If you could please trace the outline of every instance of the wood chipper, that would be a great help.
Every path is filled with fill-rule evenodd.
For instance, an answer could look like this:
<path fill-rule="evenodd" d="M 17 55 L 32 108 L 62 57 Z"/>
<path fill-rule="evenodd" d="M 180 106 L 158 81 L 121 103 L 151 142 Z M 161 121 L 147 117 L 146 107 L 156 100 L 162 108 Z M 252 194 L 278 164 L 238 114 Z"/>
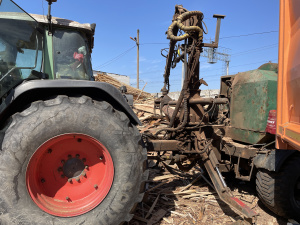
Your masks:
<path fill-rule="evenodd" d="M 180 5 L 176 6 L 172 22 L 167 33 L 170 45 L 166 61 L 164 76 L 164 84 L 161 97 L 155 100 L 155 108 L 166 115 L 169 125 L 153 134 L 146 131 L 144 135 L 149 151 L 157 152 L 157 156 L 151 158 L 177 165 L 179 169 L 188 170 L 197 164 L 205 168 L 211 179 L 220 198 L 246 218 L 250 222 L 254 222 L 257 214 L 232 195 L 221 173 L 226 172 L 234 172 L 236 178 L 245 181 L 256 179 L 256 187 L 259 197 L 266 206 L 279 215 L 300 221 L 300 155 L 299 151 L 300 143 L 300 106 L 297 98 L 300 93 L 299 52 L 299 29 L 300 7 L 298 1 L 282 0 L 280 4 L 280 30 L 279 65 L 272 63 L 264 64 L 257 69 L 232 75 L 221 77 L 220 92 L 216 98 L 204 98 L 200 96 L 200 86 L 208 84 L 199 77 L 199 57 L 205 47 L 213 49 L 218 48 L 220 21 L 225 17 L 221 15 L 213 15 L 218 20 L 215 41 L 211 43 L 203 43 L 203 37 L 206 31 L 202 12 L 198 11 L 188 11 Z M 185 65 L 185 79 L 178 100 L 174 101 L 168 95 L 170 84 L 170 70 L 181 60 Z M 179 49 L 183 54 L 178 54 Z"/>

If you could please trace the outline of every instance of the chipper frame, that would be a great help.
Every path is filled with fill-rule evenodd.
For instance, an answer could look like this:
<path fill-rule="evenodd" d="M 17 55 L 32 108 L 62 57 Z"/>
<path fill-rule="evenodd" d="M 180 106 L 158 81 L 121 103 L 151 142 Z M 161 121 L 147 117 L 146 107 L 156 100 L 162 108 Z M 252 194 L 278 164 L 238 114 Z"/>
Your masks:
<path fill-rule="evenodd" d="M 214 108 L 221 104 L 226 105 L 229 103 L 227 98 L 204 98 L 200 97 L 200 85 L 207 85 L 203 79 L 199 79 L 199 59 L 204 47 L 217 48 L 218 44 L 221 20 L 226 16 L 220 15 L 214 15 L 217 20 L 217 26 L 216 30 L 215 41 L 211 43 L 203 43 L 203 34 L 206 32 L 203 26 L 203 13 L 199 11 L 188 11 L 180 5 L 176 5 L 172 23 L 169 27 L 167 33 L 167 37 L 170 41 L 168 54 L 166 57 L 166 63 L 164 75 L 164 85 L 162 89 L 162 96 L 155 100 L 155 107 L 160 109 L 166 116 L 169 121 L 168 127 L 160 130 L 153 136 L 143 133 L 147 140 L 148 147 L 148 151 L 172 151 L 172 158 L 181 169 L 187 169 L 182 163 L 185 159 L 190 161 L 190 168 L 197 163 L 205 167 L 221 200 L 228 204 L 247 219 L 251 221 L 257 214 L 242 202 L 233 196 L 230 190 L 227 186 L 219 170 L 219 162 L 212 148 L 213 135 L 220 135 L 215 130 L 223 126 L 219 124 L 209 122 L 208 118 Z M 170 85 L 169 80 L 171 66 L 173 69 L 179 61 L 183 62 L 186 68 L 184 81 L 180 95 L 177 101 L 173 101 L 168 95 Z M 184 31 L 183 35 L 178 36 L 179 30 Z M 180 45 L 176 45 L 180 41 L 185 42 Z M 177 54 L 180 49 L 182 54 Z M 159 160 L 163 160 L 162 156 Z"/>

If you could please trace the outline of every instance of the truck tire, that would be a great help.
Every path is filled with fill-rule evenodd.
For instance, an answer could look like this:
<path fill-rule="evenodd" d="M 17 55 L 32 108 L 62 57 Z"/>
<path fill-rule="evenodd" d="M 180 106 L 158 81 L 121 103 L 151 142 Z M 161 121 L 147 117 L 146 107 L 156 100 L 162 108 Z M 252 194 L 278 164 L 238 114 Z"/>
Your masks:
<path fill-rule="evenodd" d="M 142 200 L 144 189 L 144 184 L 148 176 L 147 163 L 147 153 L 137 128 L 132 126 L 127 116 L 104 101 L 95 101 L 85 96 L 76 97 L 59 96 L 46 101 L 39 101 L 32 103 L 30 107 L 12 116 L 9 124 L 5 130 L 0 156 L 0 224 L 52 224 L 92 225 L 96 224 L 107 225 L 116 225 L 131 220 L 136 204 Z"/>
<path fill-rule="evenodd" d="M 294 155 L 289 159 L 285 163 L 281 168 L 279 172 L 272 172 L 265 170 L 259 170 L 256 176 L 256 189 L 261 200 L 269 209 L 278 215 L 282 216 L 286 218 L 292 218 L 300 223 L 300 159 L 300 155 Z"/>

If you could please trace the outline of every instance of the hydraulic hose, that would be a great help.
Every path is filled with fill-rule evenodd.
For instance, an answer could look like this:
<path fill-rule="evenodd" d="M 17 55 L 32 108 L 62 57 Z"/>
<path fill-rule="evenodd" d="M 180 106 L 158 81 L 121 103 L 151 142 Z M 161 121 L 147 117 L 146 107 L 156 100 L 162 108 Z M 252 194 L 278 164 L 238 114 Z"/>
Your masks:
<path fill-rule="evenodd" d="M 184 98 L 184 119 L 183 121 L 178 127 L 174 128 L 164 128 L 160 130 L 159 130 L 155 133 L 155 137 L 156 136 L 163 131 L 169 131 L 174 132 L 172 131 L 177 131 L 185 127 L 187 123 L 188 119 L 188 111 L 187 102 L 187 98 Z"/>
<path fill-rule="evenodd" d="M 195 137 L 195 141 L 194 145 L 195 143 L 195 148 L 198 153 L 201 154 L 207 151 L 212 142 L 212 140 L 209 141 L 202 150 L 199 150 L 198 141 L 197 137 L 196 139 Z"/>
<path fill-rule="evenodd" d="M 186 33 L 180 36 L 176 36 L 173 34 L 173 30 L 176 26 L 180 29 L 186 32 L 199 32 L 199 36 L 202 36 L 203 34 L 203 29 L 198 26 L 186 26 L 182 23 L 186 20 L 192 17 L 193 16 L 201 16 L 201 20 L 203 16 L 203 13 L 199 11 L 188 11 L 190 12 L 186 12 L 177 17 L 176 21 L 173 22 L 169 27 L 167 32 L 168 38 L 169 39 L 176 41 L 179 41 L 184 40 L 189 37 L 190 37 L 190 33 Z"/>

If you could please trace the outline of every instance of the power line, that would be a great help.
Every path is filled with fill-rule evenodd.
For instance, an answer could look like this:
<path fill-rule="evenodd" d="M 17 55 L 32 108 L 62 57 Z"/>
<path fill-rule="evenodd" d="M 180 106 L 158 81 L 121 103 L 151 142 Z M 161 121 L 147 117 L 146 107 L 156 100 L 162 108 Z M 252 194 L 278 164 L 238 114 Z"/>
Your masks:
<path fill-rule="evenodd" d="M 234 66 L 229 67 L 232 68 L 243 66 L 256 64 L 261 63 L 266 63 L 268 61 L 274 61 L 278 60 L 277 57 L 276 59 L 266 60 L 258 62 L 250 63 L 246 64 L 242 64 Z M 222 69 L 220 68 L 216 68 L 218 69 L 213 69 L 203 71 L 206 72 L 220 70 Z M 221 76 L 219 75 L 210 75 L 210 77 L 213 76 Z"/>
<path fill-rule="evenodd" d="M 100 66 L 104 67 L 109 65 L 120 58 L 125 55 L 134 48 L 137 46 L 135 45 L 133 46 L 127 50 L 120 54 L 114 58 L 99 66 L 102 67 Z"/>
<path fill-rule="evenodd" d="M 159 45 L 162 44 L 167 45 L 170 43 L 142 43 L 139 45 Z"/>
<path fill-rule="evenodd" d="M 236 56 L 238 55 L 250 53 L 263 50 L 270 48 L 277 47 L 278 45 L 278 43 L 275 43 L 270 45 L 259 47 L 260 48 L 256 48 L 244 51 L 232 54 L 231 56 Z"/>
<path fill-rule="evenodd" d="M 234 66 L 230 66 L 232 67 L 230 68 L 243 66 L 247 65 L 251 65 L 259 63 L 265 63 L 269 61 L 274 61 L 278 60 L 277 57 L 276 59 L 268 60 L 266 60 L 258 62 L 251 63 L 238 65 Z"/>
<path fill-rule="evenodd" d="M 229 67 L 232 68 L 244 66 L 256 64 L 261 63 L 266 63 L 268 61 L 274 61 L 278 60 L 277 57 L 276 59 L 268 60 L 261 61 L 252 63 L 236 65 L 234 66 Z M 212 69 L 206 70 L 202 69 L 204 73 L 212 71 L 216 71 L 215 72 L 222 70 L 222 68 L 214 68 Z M 145 73 L 141 73 L 144 74 L 142 75 L 147 74 L 161 72 L 163 71 L 161 70 L 153 70 L 155 71 L 150 71 Z M 161 81 L 147 81 L 149 86 L 149 84 L 157 83 L 161 83 Z M 222 75 L 207 75 L 207 78 L 212 77 L 220 76 Z M 171 78 L 172 76 L 173 78 L 177 76 L 180 76 L 180 74 L 171 74 Z M 163 76 L 160 77 L 163 79 Z M 173 80 L 171 79 L 171 81 L 175 81 Z M 201 65 L 200 68 L 201 70 Z M 177 80 L 180 81 L 182 80 Z"/>
<path fill-rule="evenodd" d="M 102 67 L 102 68 L 107 66 L 109 65 L 120 58 L 125 55 L 134 48 L 137 46 L 135 45 L 133 46 L 117 56 L 104 63 L 100 65 L 95 67 L 95 69 L 97 69 L 101 67 Z"/>
<path fill-rule="evenodd" d="M 223 75 L 207 75 L 205 76 L 200 76 L 202 77 L 206 80 L 204 81 L 210 82 L 215 81 L 221 77 Z M 268 60 L 261 61 L 252 63 L 244 64 L 233 66 L 231 68 L 250 65 L 261 63 L 266 63 L 268 61 L 277 61 L 278 59 L 277 57 L 276 59 Z M 173 86 L 179 85 L 181 81 L 181 79 L 170 79 L 170 85 Z M 147 81 L 148 83 L 148 87 L 151 86 L 151 87 L 156 86 L 161 83 L 162 85 L 162 82 L 158 81 Z M 233 72 L 230 74 L 236 74 L 241 71 L 235 71 L 237 72 Z M 213 70 L 218 71 L 216 70 L 221 70 L 221 68 L 219 68 L 210 70 L 211 71 Z M 173 74 L 173 78 L 180 75 L 177 74 Z"/>
<path fill-rule="evenodd" d="M 248 36 L 259 35 L 271 33 L 278 33 L 278 31 L 265 31 L 267 32 L 254 33 L 244 34 L 233 36 L 220 37 L 219 39 L 225 39 L 230 38 L 243 37 Z M 143 43 L 140 45 L 154 45 L 158 44 L 156 45 L 162 44 L 166 45 L 170 43 L 164 43 L 156 42 L 158 43 L 152 42 L 154 43 Z M 208 41 L 207 37 L 206 39 L 205 37 L 204 39 Z M 220 45 L 219 47 L 221 47 Z"/>
<path fill-rule="evenodd" d="M 273 33 L 277 32 L 278 34 L 278 31 L 269 31 L 265 32 L 255 33 L 245 34 L 233 36 L 222 37 L 218 39 L 224 39 L 231 38 L 242 37 L 255 35 L 259 35 L 264 34 Z"/>
<path fill-rule="evenodd" d="M 144 72 L 140 73 L 141 75 L 155 73 L 159 73 L 163 74 L 164 73 L 163 68 L 162 69 L 153 71 Z M 136 74 L 130 74 L 127 76 L 132 76 Z"/>

